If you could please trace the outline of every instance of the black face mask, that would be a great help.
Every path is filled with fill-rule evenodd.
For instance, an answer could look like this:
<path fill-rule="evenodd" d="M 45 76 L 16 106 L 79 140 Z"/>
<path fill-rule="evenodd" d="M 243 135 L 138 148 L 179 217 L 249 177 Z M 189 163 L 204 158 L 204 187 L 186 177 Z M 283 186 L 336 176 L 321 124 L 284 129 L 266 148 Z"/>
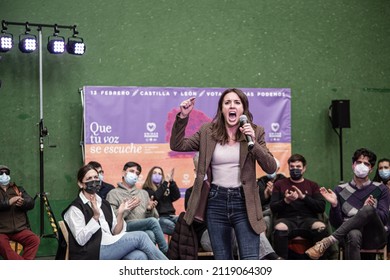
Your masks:
<path fill-rule="evenodd" d="M 84 183 L 86 184 L 86 186 L 85 191 L 90 194 L 94 194 L 98 192 L 100 189 L 101 185 L 101 181 L 99 180 L 95 180 Z"/>
<path fill-rule="evenodd" d="M 291 179 L 296 180 L 298 180 L 302 178 L 302 170 L 300 169 L 290 169 L 290 175 Z"/>

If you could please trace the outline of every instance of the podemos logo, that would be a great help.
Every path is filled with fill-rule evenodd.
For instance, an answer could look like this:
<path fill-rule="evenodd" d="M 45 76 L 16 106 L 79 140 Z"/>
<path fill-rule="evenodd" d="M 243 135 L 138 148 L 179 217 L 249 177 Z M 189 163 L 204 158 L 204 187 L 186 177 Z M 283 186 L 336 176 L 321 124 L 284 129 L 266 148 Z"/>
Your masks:
<path fill-rule="evenodd" d="M 146 128 L 147 132 L 144 132 L 144 137 L 146 142 L 156 142 L 159 136 L 158 137 L 158 132 L 155 132 L 155 131 L 157 127 L 156 123 L 152 122 L 148 122 L 147 124 L 146 122 Z"/>
<path fill-rule="evenodd" d="M 279 133 L 280 125 L 278 122 L 274 122 L 272 123 L 271 124 L 271 132 L 269 134 L 269 140 L 273 142 L 279 142 L 281 140 L 282 134 L 280 131 Z"/>

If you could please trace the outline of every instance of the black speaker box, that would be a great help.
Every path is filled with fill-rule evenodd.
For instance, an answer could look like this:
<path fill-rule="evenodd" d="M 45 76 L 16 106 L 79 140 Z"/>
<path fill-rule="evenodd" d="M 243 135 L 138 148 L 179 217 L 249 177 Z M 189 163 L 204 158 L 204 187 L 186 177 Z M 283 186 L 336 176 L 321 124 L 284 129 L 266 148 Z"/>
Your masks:
<path fill-rule="evenodd" d="M 331 111 L 331 116 L 332 124 L 333 128 L 350 128 L 350 100 L 332 100 Z"/>

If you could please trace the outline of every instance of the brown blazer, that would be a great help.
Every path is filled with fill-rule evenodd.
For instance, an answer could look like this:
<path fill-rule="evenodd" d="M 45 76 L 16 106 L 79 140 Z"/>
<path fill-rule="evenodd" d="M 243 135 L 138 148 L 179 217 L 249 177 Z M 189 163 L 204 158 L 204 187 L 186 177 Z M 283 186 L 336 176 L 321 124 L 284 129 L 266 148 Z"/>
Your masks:
<path fill-rule="evenodd" d="M 262 209 L 259 194 L 259 190 L 256 181 L 256 161 L 266 173 L 270 174 L 276 171 L 276 163 L 272 155 L 266 146 L 264 138 L 264 128 L 256 125 L 255 132 L 256 138 L 255 145 L 249 153 L 246 138 L 239 139 L 240 143 L 240 153 L 241 181 L 245 195 L 246 205 L 249 221 L 254 231 L 258 234 L 265 231 L 266 226 L 263 220 Z M 196 209 L 199 203 L 202 184 L 211 162 L 213 153 L 217 143 L 212 137 L 211 128 L 211 123 L 207 123 L 202 126 L 199 131 L 190 137 L 185 138 L 185 129 L 188 123 L 188 118 L 182 119 L 177 115 L 172 130 L 170 141 L 170 150 L 183 152 L 188 151 L 199 151 L 199 159 L 196 178 L 194 183 L 193 190 L 188 203 L 188 208 L 184 218 L 189 225 L 193 222 Z"/>

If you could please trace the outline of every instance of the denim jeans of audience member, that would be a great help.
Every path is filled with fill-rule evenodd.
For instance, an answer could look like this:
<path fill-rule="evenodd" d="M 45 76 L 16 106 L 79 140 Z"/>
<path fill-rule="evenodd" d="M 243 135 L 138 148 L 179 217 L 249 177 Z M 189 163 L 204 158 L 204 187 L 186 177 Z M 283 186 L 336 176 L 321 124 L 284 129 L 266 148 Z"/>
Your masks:
<path fill-rule="evenodd" d="M 345 241 L 345 258 L 349 260 L 357 260 L 361 259 L 360 254 L 360 249 L 381 249 L 387 242 L 387 234 L 383 224 L 376 212 L 375 208 L 369 205 L 366 205 L 358 211 L 356 215 L 346 221 L 335 231 L 332 234 L 336 239 L 342 242 Z"/>
<path fill-rule="evenodd" d="M 159 221 L 161 227 L 164 234 L 171 235 L 173 234 L 176 223 L 178 219 L 178 216 L 172 215 L 168 216 L 160 216 Z"/>
<path fill-rule="evenodd" d="M 244 193 L 242 187 L 236 188 L 228 188 L 212 185 L 208 198 L 207 213 L 207 223 L 215 260 L 222 260 L 233 259 L 232 232 L 232 228 L 234 228 L 239 250 L 240 259 L 247 260 L 259 260 L 259 254 L 260 239 L 258 234 L 253 230 L 249 222 L 246 209 Z"/>
<path fill-rule="evenodd" d="M 160 225 L 157 219 L 153 217 L 149 217 L 149 218 L 137 220 L 132 220 L 127 222 L 127 226 L 126 230 L 127 232 L 140 231 L 152 231 L 154 235 L 154 238 L 150 238 L 152 241 L 157 243 L 160 250 L 165 254 L 166 254 L 168 250 L 168 246 L 163 233 Z"/>
<path fill-rule="evenodd" d="M 266 231 L 266 236 L 269 240 L 272 236 L 272 214 L 270 208 L 269 208 L 263 211 L 263 219 L 265 223 L 267 228 Z"/>
<path fill-rule="evenodd" d="M 266 256 L 271 253 L 275 253 L 275 252 L 272 246 L 266 236 L 265 232 L 264 232 L 260 234 L 260 242 L 259 251 L 260 249 L 259 255 L 259 259 L 263 259 Z"/>
<path fill-rule="evenodd" d="M 116 242 L 112 244 L 108 245 L 102 245 L 100 249 L 100 260 L 143 260 L 147 259 L 152 260 L 167 260 L 166 256 L 153 244 L 146 233 L 141 231 L 135 231 L 133 232 L 127 232 Z"/>
<path fill-rule="evenodd" d="M 203 250 L 207 252 L 212 252 L 211 242 L 210 239 L 209 235 L 208 230 L 205 230 L 202 235 L 201 238 L 200 243 Z"/>

